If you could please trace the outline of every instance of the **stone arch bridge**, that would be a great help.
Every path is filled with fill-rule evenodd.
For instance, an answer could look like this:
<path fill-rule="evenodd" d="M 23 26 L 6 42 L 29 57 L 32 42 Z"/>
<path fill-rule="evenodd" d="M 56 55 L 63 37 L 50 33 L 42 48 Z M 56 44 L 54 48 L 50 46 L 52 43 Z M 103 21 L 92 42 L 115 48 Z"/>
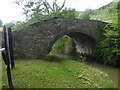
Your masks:
<path fill-rule="evenodd" d="M 73 38 L 74 41 L 76 46 L 77 52 L 81 53 L 92 54 L 92 47 L 94 47 L 95 43 L 97 43 L 102 36 L 103 31 L 104 32 L 103 28 L 105 27 L 106 23 L 98 21 L 90 20 L 83 20 L 70 18 L 66 18 L 54 17 L 54 18 L 47 20 L 43 20 L 45 21 L 35 23 L 26 27 L 21 30 L 15 31 L 13 32 L 14 46 L 14 54 L 15 58 L 23 59 L 27 58 L 32 59 L 44 59 L 48 54 L 51 50 L 52 45 L 54 44 L 56 40 L 57 40 L 61 37 L 65 35 L 67 35 Z"/>

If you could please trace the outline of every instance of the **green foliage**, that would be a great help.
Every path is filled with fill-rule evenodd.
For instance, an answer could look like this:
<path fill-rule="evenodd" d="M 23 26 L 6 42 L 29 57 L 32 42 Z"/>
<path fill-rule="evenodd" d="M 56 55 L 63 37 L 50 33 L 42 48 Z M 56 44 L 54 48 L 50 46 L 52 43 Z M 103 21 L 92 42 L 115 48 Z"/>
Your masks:
<path fill-rule="evenodd" d="M 52 12 L 58 12 L 62 11 L 65 6 L 65 2 L 66 0 L 63 1 L 62 6 L 60 6 L 57 4 L 57 0 L 53 0 L 52 5 L 47 1 L 49 0 L 30 0 L 26 1 L 22 0 L 24 1 L 15 0 L 15 3 L 19 5 L 22 5 L 20 4 L 25 3 L 23 9 L 23 14 L 27 16 L 27 18 L 34 17 L 34 14 L 35 16 L 37 12 L 38 15 L 48 15 Z"/>
<path fill-rule="evenodd" d="M 75 55 L 76 50 L 74 41 L 73 40 L 71 37 L 68 37 L 68 40 L 65 41 L 64 48 L 64 53 L 67 54 L 71 55 Z"/>
<path fill-rule="evenodd" d="M 68 38 L 67 36 L 63 36 L 63 37 L 57 40 L 52 47 L 51 52 L 51 53 L 55 53 L 53 54 L 58 53 L 63 53 L 64 51 L 64 44 L 66 40 L 67 42 Z"/>
<path fill-rule="evenodd" d="M 120 18 L 119 16 L 118 18 L 119 11 L 118 7 L 118 3 L 114 2 L 112 3 L 111 3 L 108 5 L 103 8 L 105 9 L 101 9 L 99 10 L 101 14 L 99 14 L 103 16 L 102 17 L 100 20 L 109 22 L 112 24 L 108 24 L 105 28 L 105 33 L 103 34 L 104 36 L 102 40 L 101 40 L 97 46 L 97 52 L 99 57 L 103 59 L 103 61 L 105 64 L 114 65 L 120 65 L 120 32 L 119 34 L 120 30 L 118 21 Z M 110 13 L 105 13 L 105 12 L 109 12 Z M 111 10 L 113 11 L 110 11 Z M 104 13 L 101 13 L 102 12 Z M 104 18 L 105 17 L 107 18 Z"/>
<path fill-rule="evenodd" d="M 90 9 L 85 10 L 81 15 L 80 18 L 81 19 L 87 20 L 90 19 L 90 15 L 92 14 L 92 10 Z"/>
<path fill-rule="evenodd" d="M 120 34 L 120 2 L 119 0 L 117 8 L 118 18 L 118 31 L 119 29 L 118 33 Z"/>
<path fill-rule="evenodd" d="M 119 58 L 120 54 L 120 36 L 118 32 L 118 29 L 117 28 L 110 25 L 107 25 L 105 29 L 105 33 L 104 34 L 105 38 L 99 42 L 99 44 L 97 48 L 98 50 L 99 56 L 103 58 L 103 62 L 106 64 L 115 65 L 120 64 Z"/>
<path fill-rule="evenodd" d="M 75 51 L 74 41 L 72 40 L 73 39 L 66 35 L 62 37 L 56 41 L 52 47 L 51 52 L 53 54 L 62 53 L 69 54 L 73 55 L 74 54 L 76 50 Z"/>
<path fill-rule="evenodd" d="M 78 16 L 77 11 L 76 13 L 75 9 L 66 8 L 61 11 L 52 12 L 51 14 L 55 17 L 57 16 L 58 17 L 73 18 L 77 18 Z"/>
<path fill-rule="evenodd" d="M 116 23 L 114 22 L 118 19 L 117 16 L 117 12 L 116 8 L 117 6 L 117 2 L 111 2 L 111 3 L 102 7 L 97 10 L 94 10 L 92 14 L 90 15 L 90 19 L 93 20 L 98 20 L 110 23 L 114 23 L 112 22 Z M 94 13 L 96 14 L 93 14 Z M 115 14 L 116 14 L 116 15 L 115 16 Z"/>
<path fill-rule="evenodd" d="M 56 41 L 52 47 L 51 52 L 52 54 L 61 53 L 72 53 L 73 51 L 73 40 L 70 40 L 72 39 L 68 36 L 66 35 L 62 37 Z"/>

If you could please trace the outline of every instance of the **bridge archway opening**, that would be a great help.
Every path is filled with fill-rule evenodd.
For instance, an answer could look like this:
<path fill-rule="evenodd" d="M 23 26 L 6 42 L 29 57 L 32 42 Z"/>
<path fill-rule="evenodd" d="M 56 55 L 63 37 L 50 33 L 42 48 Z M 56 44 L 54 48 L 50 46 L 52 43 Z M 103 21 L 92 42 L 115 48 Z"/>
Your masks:
<path fill-rule="evenodd" d="M 93 55 L 93 50 L 92 50 L 95 45 L 96 41 L 94 39 L 87 35 L 77 32 L 71 32 L 64 35 L 58 36 L 56 36 L 56 37 L 51 44 L 50 50 L 49 54 L 60 54 L 67 55 L 65 54 L 70 55 L 76 56 L 77 55 L 81 56 L 81 55 L 85 56 L 89 55 L 88 56 L 92 55 L 91 56 Z"/>

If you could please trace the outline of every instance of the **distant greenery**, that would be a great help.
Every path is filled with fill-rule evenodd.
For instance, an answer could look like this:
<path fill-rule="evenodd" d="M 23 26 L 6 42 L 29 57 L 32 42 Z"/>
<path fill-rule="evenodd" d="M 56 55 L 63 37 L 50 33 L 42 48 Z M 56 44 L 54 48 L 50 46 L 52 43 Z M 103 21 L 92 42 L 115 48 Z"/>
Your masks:
<path fill-rule="evenodd" d="M 75 53 L 75 48 L 74 43 L 71 37 L 70 37 L 66 35 L 62 37 L 57 40 L 52 47 L 51 52 L 49 53 L 54 54 L 60 54 L 61 53 L 73 55 L 71 54 Z"/>
<path fill-rule="evenodd" d="M 72 60 L 65 60 L 54 59 L 55 61 L 36 60 L 16 60 L 15 62 L 16 64 L 16 68 L 12 69 L 12 76 L 13 80 L 14 88 L 117 88 L 116 84 L 111 80 L 109 78 L 107 74 L 97 69 L 95 69 L 88 65 L 84 63 L 77 62 Z M 2 87 L 3 89 L 8 86 L 7 81 L 6 68 L 4 64 L 2 64 Z"/>
<path fill-rule="evenodd" d="M 65 43 L 68 39 L 69 38 L 71 37 L 65 36 L 64 36 L 60 38 L 56 41 L 52 47 L 51 52 L 52 54 L 63 53 L 64 53 L 64 49 Z"/>
<path fill-rule="evenodd" d="M 93 10 L 89 9 L 85 10 L 80 16 L 80 19 L 87 20 L 91 19 L 90 18 L 91 13 L 92 15 Z"/>
<path fill-rule="evenodd" d="M 90 19 L 93 20 L 98 20 L 111 23 L 116 23 L 113 21 L 117 19 L 117 15 L 114 14 L 118 11 L 116 11 L 116 7 L 118 3 L 119 2 L 113 2 L 109 4 L 105 6 L 104 6 L 97 10 L 93 10 L 93 12 L 90 16 Z"/>
<path fill-rule="evenodd" d="M 119 2 L 111 2 L 111 3 L 102 7 L 98 9 L 93 9 L 95 10 L 91 9 L 87 9 L 83 12 L 81 12 L 79 17 L 80 19 L 84 19 L 97 20 L 106 22 L 113 23 L 116 18 L 117 20 L 117 15 L 114 14 L 118 11 L 116 11 L 116 7 L 118 3 Z"/>

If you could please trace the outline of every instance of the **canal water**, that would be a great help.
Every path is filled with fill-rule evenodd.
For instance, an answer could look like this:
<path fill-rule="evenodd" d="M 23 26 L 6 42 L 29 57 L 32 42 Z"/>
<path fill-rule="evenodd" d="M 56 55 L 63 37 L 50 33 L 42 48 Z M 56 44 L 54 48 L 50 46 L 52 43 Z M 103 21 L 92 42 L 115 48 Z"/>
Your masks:
<path fill-rule="evenodd" d="M 116 83 L 117 87 L 119 84 L 119 76 L 120 78 L 119 73 L 119 69 L 115 67 L 112 67 L 98 63 L 94 62 L 86 62 L 86 64 L 90 65 L 94 68 L 96 68 L 108 74 L 109 78 Z"/>

